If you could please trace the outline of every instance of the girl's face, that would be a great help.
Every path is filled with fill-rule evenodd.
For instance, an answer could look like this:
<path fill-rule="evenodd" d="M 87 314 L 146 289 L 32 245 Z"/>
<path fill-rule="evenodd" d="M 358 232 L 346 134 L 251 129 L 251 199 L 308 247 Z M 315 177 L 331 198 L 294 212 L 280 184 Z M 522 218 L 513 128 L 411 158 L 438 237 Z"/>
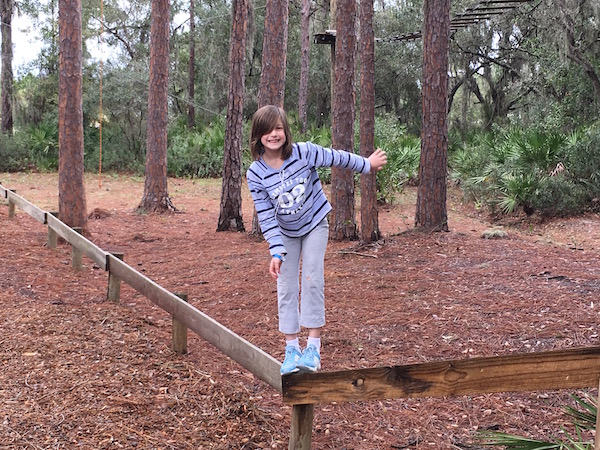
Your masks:
<path fill-rule="evenodd" d="M 282 147 L 286 142 L 286 138 L 282 122 L 279 118 L 275 127 L 275 128 L 268 133 L 264 134 L 261 138 L 261 142 L 266 152 L 271 152 L 280 151 Z"/>

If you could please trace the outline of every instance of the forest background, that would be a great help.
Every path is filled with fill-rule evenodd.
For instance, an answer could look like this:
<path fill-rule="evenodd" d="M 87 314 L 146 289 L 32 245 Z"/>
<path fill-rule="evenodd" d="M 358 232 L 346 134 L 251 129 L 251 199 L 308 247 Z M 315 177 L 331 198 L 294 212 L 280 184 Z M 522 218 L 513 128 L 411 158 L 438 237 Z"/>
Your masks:
<path fill-rule="evenodd" d="M 537 213 L 546 216 L 565 216 L 598 209 L 600 194 L 600 69 L 600 4 L 591 0 L 513 1 L 514 8 L 496 17 L 451 32 L 447 100 L 450 135 L 448 159 L 450 174 L 469 198 L 496 214 Z M 105 171 L 143 174 L 150 132 L 148 107 L 151 9 L 149 3 L 125 2 L 83 3 L 84 64 L 83 71 L 84 163 L 88 172 Z M 218 1 L 198 4 L 192 23 L 172 20 L 170 30 L 168 100 L 168 172 L 172 177 L 222 177 L 229 87 L 231 3 Z M 378 2 L 375 6 L 375 144 L 387 150 L 391 163 L 378 175 L 379 199 L 390 203 L 406 183 L 418 184 L 423 87 L 423 48 L 419 33 L 424 14 L 421 2 Z M 11 96 L 14 121 L 10 131 L 0 135 L 0 171 L 55 171 L 59 164 L 59 42 L 57 3 L 1 1 L 2 28 L 5 32 L 7 6 L 29 16 L 44 45 L 36 60 L 17 71 Z M 295 138 L 327 145 L 332 141 L 331 54 L 328 45 L 312 45 L 310 53 L 301 53 L 300 3 L 290 2 L 285 85 L 285 107 L 291 115 Z M 244 136 L 247 143 L 248 121 L 259 102 L 265 3 L 248 3 L 248 35 L 244 72 Z M 310 7 L 310 36 L 330 29 L 329 3 L 311 2 Z M 309 60 L 308 101 L 301 102 L 301 65 Z M 188 4 L 172 2 L 171 17 L 186 16 Z M 452 17 L 474 5 L 465 1 L 452 3 Z M 3 74 L 8 59 L 3 33 Z M 91 57 L 99 45 L 104 58 Z M 100 129 L 103 137 L 103 154 L 99 153 Z M 243 167 L 249 164 L 249 153 L 244 153 Z M 191 59 L 192 48 L 197 49 L 195 61 Z M 196 111 L 190 122 L 190 105 Z M 195 93 L 193 100 L 188 96 L 192 86 Z M 307 105 L 306 121 L 301 104 Z M 3 75 L 2 92 L 7 91 Z"/>
<path fill-rule="evenodd" d="M 470 198 L 495 213 L 538 212 L 544 215 L 573 215 L 597 206 L 600 195 L 600 123 L 600 5 L 590 0 L 540 0 L 525 2 L 491 19 L 455 31 L 451 33 L 448 89 L 449 171 Z M 82 2 L 84 59 L 83 78 L 84 147 L 86 171 L 111 171 L 143 174 L 146 146 L 151 2 Z M 171 7 L 170 49 L 169 88 L 168 173 L 178 177 L 221 177 L 223 166 L 232 3 L 228 1 L 201 2 L 195 7 L 194 27 L 190 27 L 188 2 L 173 1 Z M 375 2 L 375 144 L 389 152 L 391 164 L 378 176 L 379 198 L 389 202 L 405 183 L 416 182 L 419 162 L 421 117 L 422 39 L 405 37 L 419 30 L 424 17 L 422 1 L 382 1 Z M 34 60 L 16 69 L 13 95 L 14 135 L 0 137 L 0 171 L 58 169 L 58 2 L 23 1 L 12 4 L 18 14 L 29 18 L 43 47 Z M 301 54 L 301 3 L 292 1 L 290 7 L 284 108 L 291 114 L 295 140 L 311 140 L 323 145 L 331 145 L 331 53 L 328 45 L 311 45 L 309 55 Z M 244 96 L 244 137 L 248 130 L 248 121 L 258 105 L 265 3 L 258 1 L 249 7 Z M 310 2 L 310 36 L 330 29 L 329 1 Z M 303 58 L 310 59 L 306 120 L 299 107 L 300 71 Z M 452 2 L 452 17 L 475 5 L 471 1 Z M 196 49 L 193 76 L 189 77 L 190 44 Z M 190 102 L 196 113 L 190 127 L 188 116 Z M 251 158 L 245 150 L 242 163 L 245 169 Z M 99 113 L 99 94 L 102 81 L 102 117 Z M 102 155 L 99 151 L 100 121 L 102 125 Z M 191 103 L 188 94 L 192 82 L 195 94 Z"/>

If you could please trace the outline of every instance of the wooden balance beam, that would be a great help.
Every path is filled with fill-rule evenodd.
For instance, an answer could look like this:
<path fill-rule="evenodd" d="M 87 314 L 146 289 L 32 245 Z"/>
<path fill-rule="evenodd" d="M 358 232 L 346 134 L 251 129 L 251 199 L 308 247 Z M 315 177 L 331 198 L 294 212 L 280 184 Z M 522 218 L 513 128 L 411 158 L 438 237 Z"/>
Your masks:
<path fill-rule="evenodd" d="M 474 395 L 504 392 L 517 392 L 598 387 L 600 376 L 600 347 L 583 348 L 502 356 L 440 361 L 428 363 L 329 372 L 292 374 L 282 377 L 283 402 L 292 405 L 292 424 L 289 450 L 310 450 L 314 404 L 336 402 L 361 401 L 382 399 Z M 600 433 L 596 433 L 595 449 L 600 450 Z M 597 429 L 600 425 L 600 413 L 597 417 Z"/>

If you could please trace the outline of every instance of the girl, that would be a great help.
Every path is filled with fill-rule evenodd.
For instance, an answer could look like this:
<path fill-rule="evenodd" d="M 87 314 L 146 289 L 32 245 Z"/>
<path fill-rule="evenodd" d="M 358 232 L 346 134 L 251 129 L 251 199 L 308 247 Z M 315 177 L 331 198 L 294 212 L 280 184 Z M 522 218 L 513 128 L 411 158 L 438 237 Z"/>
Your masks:
<path fill-rule="evenodd" d="M 279 329 L 285 336 L 286 343 L 284 360 L 281 369 L 282 375 L 303 370 L 314 372 L 320 369 L 320 343 L 321 329 L 325 324 L 324 287 L 324 258 L 329 234 L 327 216 L 332 208 L 325 196 L 316 168 L 336 166 L 362 173 L 380 170 L 387 161 L 386 153 L 378 148 L 367 159 L 353 153 L 325 148 L 309 142 L 293 144 L 285 110 L 276 106 L 268 105 L 257 110 L 253 117 L 250 139 L 250 148 L 254 160 L 247 172 L 247 181 L 256 209 L 261 230 L 268 243 L 271 257 L 269 272 L 277 281 Z M 308 339 L 306 348 L 302 353 L 298 338 L 301 326 L 308 329 Z M 302 285 L 300 290 L 299 276 L 302 259 Z"/>

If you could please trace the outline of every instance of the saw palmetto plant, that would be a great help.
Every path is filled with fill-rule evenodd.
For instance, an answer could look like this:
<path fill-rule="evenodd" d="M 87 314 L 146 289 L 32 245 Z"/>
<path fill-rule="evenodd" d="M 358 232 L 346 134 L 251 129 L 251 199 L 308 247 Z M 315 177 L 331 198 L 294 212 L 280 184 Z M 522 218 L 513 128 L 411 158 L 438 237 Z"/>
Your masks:
<path fill-rule="evenodd" d="M 584 435 L 586 431 L 594 430 L 596 426 L 597 402 L 594 398 L 588 395 L 581 397 L 576 395 L 572 395 L 576 406 L 565 406 L 564 409 L 566 414 L 571 418 L 575 431 L 571 434 L 563 428 L 565 438 L 559 439 L 554 437 L 544 440 L 532 439 L 524 436 L 514 435 L 497 431 L 483 431 L 478 434 L 478 443 L 485 446 L 498 446 L 503 447 L 507 450 L 590 450 L 594 449 L 594 441 L 585 440 Z"/>

